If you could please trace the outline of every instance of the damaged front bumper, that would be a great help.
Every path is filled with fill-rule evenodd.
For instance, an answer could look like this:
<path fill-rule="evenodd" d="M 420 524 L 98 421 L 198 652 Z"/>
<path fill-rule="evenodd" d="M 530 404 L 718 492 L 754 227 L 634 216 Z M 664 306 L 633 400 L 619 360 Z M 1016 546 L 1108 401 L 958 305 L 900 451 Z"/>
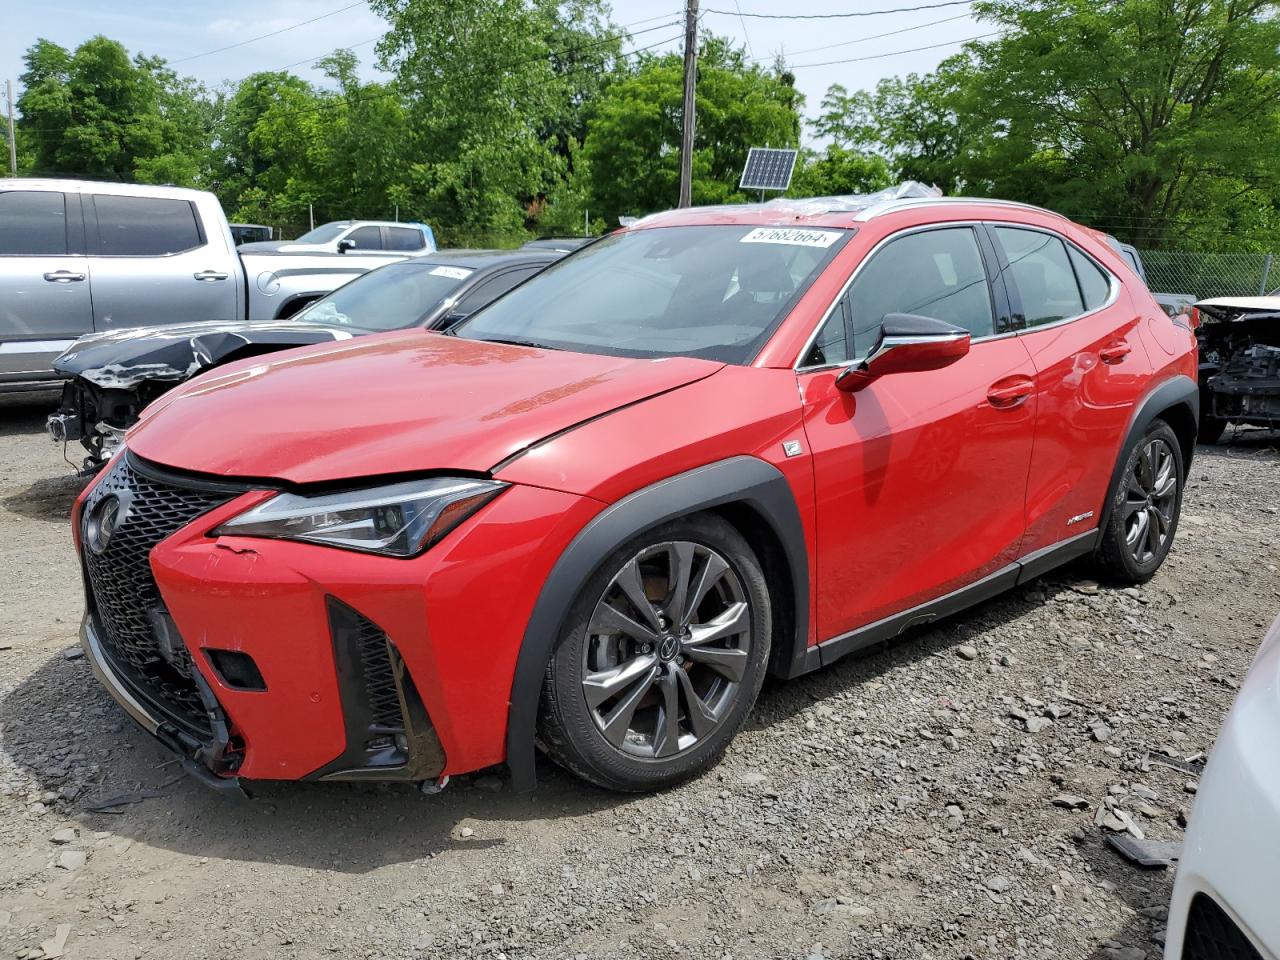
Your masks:
<path fill-rule="evenodd" d="M 143 702 L 143 697 L 116 671 L 105 652 L 92 616 L 86 611 L 80 629 L 81 646 L 95 676 L 117 702 L 135 722 L 175 754 L 186 772 L 201 783 L 219 791 L 243 793 L 239 779 L 235 775 L 221 776 L 208 765 L 209 760 L 224 756 L 228 743 L 225 719 L 217 718 L 221 736 L 212 744 L 203 744 L 196 741 Z"/>

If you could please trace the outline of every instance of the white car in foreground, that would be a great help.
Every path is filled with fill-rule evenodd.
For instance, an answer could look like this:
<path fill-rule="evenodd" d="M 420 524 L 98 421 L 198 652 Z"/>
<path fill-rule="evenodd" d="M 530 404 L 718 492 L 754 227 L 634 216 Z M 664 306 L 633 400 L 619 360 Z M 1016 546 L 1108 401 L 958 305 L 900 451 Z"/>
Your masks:
<path fill-rule="evenodd" d="M 1270 627 L 1221 730 L 1200 783 L 1195 807 L 1183 846 L 1168 919 L 1164 960 L 1280 960 L 1280 617 Z"/>

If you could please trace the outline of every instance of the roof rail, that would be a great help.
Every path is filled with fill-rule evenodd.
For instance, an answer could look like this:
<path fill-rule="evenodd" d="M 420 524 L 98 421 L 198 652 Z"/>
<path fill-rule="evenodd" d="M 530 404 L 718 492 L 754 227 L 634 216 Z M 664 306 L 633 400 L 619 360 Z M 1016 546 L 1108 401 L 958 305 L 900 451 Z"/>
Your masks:
<path fill-rule="evenodd" d="M 942 196 L 938 197 L 908 197 L 887 200 L 869 207 L 857 213 L 853 218 L 855 222 L 865 222 L 885 214 L 920 206 L 934 205 L 977 204 L 1015 208 L 1048 214 L 1061 219 L 1067 219 L 1057 212 L 1041 207 L 1020 202 L 993 198 Z"/>

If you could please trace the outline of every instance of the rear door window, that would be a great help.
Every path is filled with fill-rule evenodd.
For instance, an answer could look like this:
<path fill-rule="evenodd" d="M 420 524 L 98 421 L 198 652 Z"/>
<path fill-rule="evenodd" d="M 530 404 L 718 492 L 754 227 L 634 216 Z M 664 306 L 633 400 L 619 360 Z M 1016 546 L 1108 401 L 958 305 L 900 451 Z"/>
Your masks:
<path fill-rule="evenodd" d="M 425 246 L 425 239 L 423 234 L 420 230 L 404 227 L 388 227 L 384 228 L 385 234 L 385 246 L 386 250 L 407 251 L 422 250 Z"/>
<path fill-rule="evenodd" d="M 177 199 L 125 196 L 94 195 L 92 199 L 97 221 L 96 239 L 91 238 L 89 252 L 93 256 L 166 256 L 194 249 L 203 245 L 205 241 L 192 202 Z"/>
<path fill-rule="evenodd" d="M 994 231 L 1004 249 L 1021 302 L 1027 326 L 1032 327 L 1055 322 L 1080 315 L 1085 309 L 1079 286 L 1063 240 L 1052 234 L 1034 230 L 997 226 Z"/>
<path fill-rule="evenodd" d="M 355 249 L 379 250 L 383 249 L 380 228 L 376 226 L 366 226 L 358 228 L 347 235 L 346 239 L 353 241 Z"/>
<path fill-rule="evenodd" d="M 68 254 L 66 201 L 63 192 L 19 191 L 0 192 L 0 256 L 59 256 Z"/>

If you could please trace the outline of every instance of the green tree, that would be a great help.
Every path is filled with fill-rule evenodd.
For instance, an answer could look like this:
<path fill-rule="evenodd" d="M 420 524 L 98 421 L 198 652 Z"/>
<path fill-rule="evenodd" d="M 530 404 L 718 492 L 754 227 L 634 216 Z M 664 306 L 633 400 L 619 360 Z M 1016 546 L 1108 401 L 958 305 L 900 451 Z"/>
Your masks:
<path fill-rule="evenodd" d="M 583 71 L 598 70 L 598 50 L 585 44 L 607 26 L 599 0 L 582 0 L 563 6 L 553 0 L 438 0 L 371 0 L 370 7 L 387 19 L 391 27 L 379 45 L 380 65 L 394 72 L 408 106 L 407 162 L 402 191 L 430 221 L 441 225 L 443 240 L 453 243 L 498 242 L 525 237 L 526 222 L 532 209 L 562 180 L 568 168 L 567 153 L 580 105 L 574 103 L 574 83 L 582 84 Z M 566 42 L 566 36 L 578 43 L 576 54 Z"/>
<path fill-rule="evenodd" d="M 213 112 L 202 87 L 171 72 L 159 58 L 135 57 L 132 61 L 122 44 L 97 35 L 71 52 L 41 38 L 24 55 L 26 69 L 19 78 L 23 90 L 17 101 L 25 152 L 31 172 L 74 175 L 117 180 L 161 180 L 186 184 L 199 183 L 205 167 L 202 145 L 207 143 Z"/>
<path fill-rule="evenodd" d="M 643 56 L 628 75 L 608 85 L 594 107 L 582 153 L 590 167 L 592 206 L 611 223 L 619 216 L 642 214 L 674 206 L 678 195 L 683 69 L 679 55 Z M 803 99 L 788 76 L 747 63 L 744 53 L 721 38 L 708 37 L 699 50 L 692 194 L 694 204 L 737 202 L 748 199 L 736 188 L 749 146 L 798 146 Z"/>

